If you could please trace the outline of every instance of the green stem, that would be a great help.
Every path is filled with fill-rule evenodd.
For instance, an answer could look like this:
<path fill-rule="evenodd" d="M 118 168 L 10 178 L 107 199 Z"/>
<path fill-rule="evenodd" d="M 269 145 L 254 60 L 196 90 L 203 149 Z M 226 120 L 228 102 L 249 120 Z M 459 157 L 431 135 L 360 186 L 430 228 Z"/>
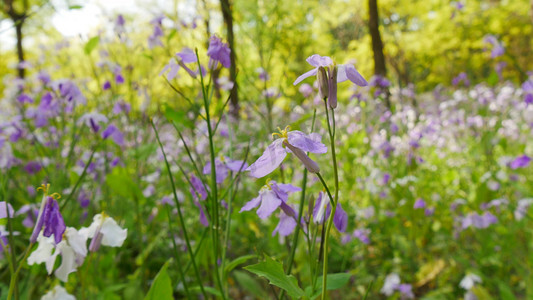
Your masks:
<path fill-rule="evenodd" d="M 160 140 L 158 132 L 153 122 L 150 118 L 150 122 L 154 131 L 159 145 L 163 155 L 168 175 L 171 183 L 174 199 L 175 204 L 178 211 L 178 214 L 181 227 L 186 242 L 187 248 L 199 286 L 204 297 L 204 299 L 208 299 L 207 295 L 202 284 L 201 278 L 196 265 L 195 259 L 189 239 L 183 218 L 182 212 L 181 211 L 181 207 L 177 195 L 176 191 L 176 187 L 174 181 L 166 155 L 164 148 Z"/>
<path fill-rule="evenodd" d="M 13 296 L 13 293 L 18 294 L 15 290 L 16 285 L 19 273 L 22 268 L 23 265 L 25 260 L 26 260 L 30 253 L 30 251 L 34 244 L 30 243 L 28 247 L 26 248 L 24 256 L 20 263 L 15 272 L 12 276 L 11 279 L 8 293 L 7 300 L 11 300 Z"/>
<path fill-rule="evenodd" d="M 325 300 L 327 296 L 327 281 L 328 259 L 328 250 L 329 238 L 334 216 L 336 211 L 336 206 L 338 202 L 339 186 L 339 180 L 335 144 L 335 117 L 333 108 L 331 111 L 333 122 L 333 129 L 331 124 L 327 104 L 327 100 L 325 97 L 324 102 L 326 113 L 328 129 L 330 139 L 331 153 L 333 162 L 335 185 L 335 196 L 332 202 L 331 195 L 328 191 L 328 194 L 332 203 L 332 209 L 328 221 L 325 233 L 324 241 L 323 264 L 322 294 L 321 299 Z"/>
<path fill-rule="evenodd" d="M 215 158 L 215 154 L 212 129 L 210 117 L 209 102 L 202 72 L 199 68 L 199 72 L 202 89 L 203 100 L 205 109 L 207 128 L 208 128 L 210 157 L 211 165 L 211 182 L 212 196 L 211 200 L 213 205 L 213 217 L 214 221 L 213 234 L 213 245 L 214 243 L 213 252 L 214 258 L 215 278 L 223 299 L 226 299 L 220 277 L 219 268 L 218 269 L 219 229 L 218 203 L 217 192 L 216 171 Z M 201 66 L 197 49 L 196 48 L 196 53 L 198 66 Z"/>

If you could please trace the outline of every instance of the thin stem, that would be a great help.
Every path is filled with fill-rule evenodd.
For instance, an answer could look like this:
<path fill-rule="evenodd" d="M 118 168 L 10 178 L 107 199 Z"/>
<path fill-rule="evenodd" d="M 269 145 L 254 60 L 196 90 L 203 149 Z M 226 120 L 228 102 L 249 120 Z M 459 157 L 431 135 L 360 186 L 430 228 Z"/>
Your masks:
<path fill-rule="evenodd" d="M 28 247 L 26 249 L 23 257 L 20 263 L 12 277 L 11 280 L 9 288 L 7 300 L 11 300 L 14 292 L 17 296 L 19 292 L 15 289 L 19 273 L 22 268 L 24 260 L 25 261 L 26 260 L 30 253 L 30 251 L 34 244 L 30 243 Z"/>
<path fill-rule="evenodd" d="M 81 174 L 72 190 L 60 206 L 61 210 L 64 208 L 72 196 L 73 196 L 81 182 L 85 176 L 88 168 L 91 163 L 95 153 L 98 147 L 98 145 L 94 147 L 92 152 L 87 163 L 86 163 L 84 168 Z"/>
<path fill-rule="evenodd" d="M 213 250 L 214 258 L 215 278 L 223 299 L 226 299 L 220 277 L 218 266 L 219 232 L 218 202 L 217 193 L 216 170 L 214 145 L 213 138 L 213 134 L 210 117 L 209 102 L 202 72 L 199 67 L 199 71 L 206 117 L 206 122 L 209 138 L 209 145 L 211 165 L 211 181 L 213 212 L 214 223 L 213 232 L 213 243 L 214 245 Z M 201 66 L 197 48 L 196 51 L 198 67 Z"/>
<path fill-rule="evenodd" d="M 174 199 L 175 204 L 177 208 L 180 223 L 186 243 L 188 252 L 192 262 L 194 271 L 197 278 L 198 284 L 205 299 L 208 299 L 207 295 L 202 284 L 201 278 L 196 265 L 195 258 L 194 254 L 192 253 L 192 249 L 184 222 L 180 204 L 177 196 L 176 189 L 174 181 L 167 158 L 164 148 L 160 140 L 158 132 L 152 119 L 150 119 L 151 125 L 154 130 L 157 140 L 163 155 L 168 175 L 171 183 Z"/>

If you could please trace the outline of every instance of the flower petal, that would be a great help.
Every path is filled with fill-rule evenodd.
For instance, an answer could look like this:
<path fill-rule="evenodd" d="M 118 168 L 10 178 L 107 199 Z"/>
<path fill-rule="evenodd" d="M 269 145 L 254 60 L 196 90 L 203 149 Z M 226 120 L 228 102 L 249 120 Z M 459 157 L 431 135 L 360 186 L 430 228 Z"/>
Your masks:
<path fill-rule="evenodd" d="M 347 78 L 354 83 L 359 86 L 366 86 L 369 84 L 368 83 L 363 77 L 356 69 L 353 65 L 349 64 L 347 64 L 343 66 L 345 66 L 345 70 Z"/>
<path fill-rule="evenodd" d="M 258 216 L 262 219 L 268 218 L 281 204 L 282 200 L 278 198 L 276 194 L 271 190 L 266 190 L 268 191 L 263 192 L 261 196 L 261 205 L 259 209 L 257 211 Z"/>
<path fill-rule="evenodd" d="M 288 132 L 288 141 L 291 145 L 300 149 L 305 152 L 318 153 L 327 153 L 327 148 L 322 142 L 316 140 L 316 136 L 307 135 L 300 131 L 295 130 Z"/>
<path fill-rule="evenodd" d="M 272 235 L 273 237 L 277 232 L 281 236 L 287 236 L 291 234 L 294 230 L 297 224 L 295 219 L 294 218 L 289 216 L 284 213 L 280 213 L 280 220 L 277 226 L 273 232 Z"/>
<path fill-rule="evenodd" d="M 301 75 L 294 81 L 293 85 L 296 85 L 305 79 L 312 76 L 316 75 L 318 68 L 315 68 Z"/>
<path fill-rule="evenodd" d="M 317 54 L 314 54 L 306 59 L 307 62 L 313 66 L 318 68 L 319 67 L 326 67 L 332 64 L 333 64 L 333 60 L 329 57 L 325 56 L 321 56 Z"/>
<path fill-rule="evenodd" d="M 334 224 L 339 231 L 341 232 L 345 232 L 347 227 L 348 217 L 347 213 L 343 210 L 341 204 L 339 203 L 338 202 L 333 219 Z"/>
<path fill-rule="evenodd" d="M 261 196 L 257 196 L 259 197 L 254 198 L 248 202 L 243 206 L 239 212 L 248 211 L 252 209 L 258 207 L 261 202 Z"/>
<path fill-rule="evenodd" d="M 270 144 L 259 159 L 245 170 L 250 171 L 251 176 L 258 178 L 264 177 L 272 172 L 282 163 L 285 158 L 287 154 L 286 150 L 282 147 L 282 139 L 279 139 Z"/>
<path fill-rule="evenodd" d="M 113 247 L 120 247 L 123 243 L 127 236 L 127 229 L 123 229 L 118 225 L 114 219 L 110 217 L 106 217 L 102 225 L 100 232 L 103 234 L 102 245 Z"/>

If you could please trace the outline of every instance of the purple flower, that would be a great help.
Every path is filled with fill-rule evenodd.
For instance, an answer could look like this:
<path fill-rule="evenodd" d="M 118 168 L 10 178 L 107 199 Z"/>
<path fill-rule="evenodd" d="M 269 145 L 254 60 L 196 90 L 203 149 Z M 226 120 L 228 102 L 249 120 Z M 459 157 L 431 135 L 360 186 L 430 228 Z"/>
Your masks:
<path fill-rule="evenodd" d="M 107 90 L 111 88 L 111 83 L 108 81 L 107 81 L 103 84 L 102 88 L 103 90 Z"/>
<path fill-rule="evenodd" d="M 34 102 L 33 98 L 32 98 L 28 95 L 24 93 L 21 93 L 17 98 L 18 102 L 22 104 L 27 103 L 32 103 Z"/>
<path fill-rule="evenodd" d="M 400 284 L 397 288 L 401 295 L 401 299 L 413 299 L 414 297 L 414 295 L 412 291 L 412 286 L 409 284 Z"/>
<path fill-rule="evenodd" d="M 202 181 L 192 174 L 190 178 L 191 185 L 190 192 L 193 196 L 193 198 L 197 199 L 204 200 L 207 198 L 207 192 L 203 185 Z"/>
<path fill-rule="evenodd" d="M 287 236 L 291 234 L 294 230 L 296 228 L 297 224 L 296 220 L 294 216 L 287 215 L 284 211 L 281 211 L 280 214 L 279 219 L 280 219 L 274 231 L 272 232 L 272 236 L 274 236 L 277 232 L 281 236 Z"/>
<path fill-rule="evenodd" d="M 522 89 L 525 94 L 524 96 L 524 100 L 529 106 L 529 104 L 533 104 L 533 80 L 529 79 L 522 84 Z"/>
<path fill-rule="evenodd" d="M 215 159 L 215 164 L 216 182 L 221 183 L 227 178 L 229 171 L 238 172 L 244 170 L 248 167 L 247 163 L 241 160 L 232 160 L 226 157 L 223 157 Z M 211 174 L 211 163 L 208 161 L 203 169 L 203 174 Z"/>
<path fill-rule="evenodd" d="M 313 219 L 315 223 L 323 223 L 325 219 L 329 218 L 331 211 L 331 205 L 329 199 L 325 196 L 323 192 L 320 192 L 315 204 L 313 211 Z M 347 213 L 343 210 L 341 204 L 338 202 L 334 217 L 333 218 L 333 222 L 336 228 L 341 232 L 345 232 L 347 227 L 348 217 Z"/>
<path fill-rule="evenodd" d="M 311 85 L 305 83 L 300 86 L 299 91 L 305 98 L 309 97 L 314 91 Z"/>
<path fill-rule="evenodd" d="M 122 100 L 118 101 L 117 101 L 113 107 L 113 111 L 112 109 L 113 114 L 118 115 L 118 114 L 123 113 L 127 114 L 129 113 L 131 109 L 131 105 Z"/>
<path fill-rule="evenodd" d="M 121 84 L 125 82 L 124 77 L 119 73 L 115 75 L 115 81 L 117 84 Z"/>
<path fill-rule="evenodd" d="M 1 201 L 0 204 L 0 219 L 7 218 L 9 214 L 9 216 L 11 219 L 14 215 L 14 210 L 11 204 L 4 202 L 6 201 Z"/>
<path fill-rule="evenodd" d="M 505 51 L 502 44 L 501 44 L 495 36 L 489 34 L 484 37 L 484 42 L 490 44 L 492 47 L 491 54 L 491 58 L 495 58 L 503 55 Z"/>
<path fill-rule="evenodd" d="M 35 208 L 35 204 L 27 204 L 25 205 L 24 205 L 17 211 L 15 215 L 18 216 L 22 214 L 26 214 L 26 218 L 24 219 L 22 223 L 24 227 L 29 228 L 33 228 L 38 217 L 39 211 L 39 209 Z"/>
<path fill-rule="evenodd" d="M 208 65 L 211 70 L 217 67 L 217 62 L 220 62 L 224 67 L 229 68 L 231 64 L 230 55 L 231 51 L 227 44 L 222 42 L 221 39 L 216 36 L 211 36 L 210 41 L 208 49 L 207 54 L 210 58 Z"/>
<path fill-rule="evenodd" d="M 103 115 L 98 113 L 92 112 L 91 113 L 87 113 L 80 118 L 79 122 L 85 122 L 86 125 L 95 133 L 96 133 L 100 130 L 100 126 L 99 123 L 107 123 L 108 119 Z"/>
<path fill-rule="evenodd" d="M 293 85 L 296 85 L 307 78 L 318 74 L 319 82 L 319 87 L 323 87 L 321 93 L 323 98 L 327 94 L 330 107 L 336 108 L 337 104 L 337 83 L 349 80 L 357 85 L 362 86 L 368 85 L 367 81 L 365 80 L 352 64 L 336 65 L 330 57 L 314 54 L 306 59 L 307 62 L 315 68 L 301 75 L 294 81 Z M 326 69 L 328 73 L 327 76 L 324 76 Z M 324 68 L 320 73 L 319 68 Z M 328 91 L 323 90 L 323 89 L 328 87 Z"/>
<path fill-rule="evenodd" d="M 38 219 L 30 240 L 33 243 L 35 243 L 40 232 L 43 228 L 43 236 L 49 237 L 53 234 L 56 245 L 61 241 L 66 228 L 63 218 L 59 210 L 59 206 L 57 202 L 54 198 L 49 196 L 45 196 L 44 207 L 41 208 Z"/>
<path fill-rule="evenodd" d="M 470 85 L 470 81 L 469 81 L 466 73 L 465 72 L 461 72 L 459 75 L 454 78 L 453 77 L 452 83 L 455 87 L 456 86 L 460 83 L 463 82 L 464 85 L 468 87 Z"/>
<path fill-rule="evenodd" d="M 169 62 L 162 70 L 159 74 L 161 77 L 168 70 L 167 79 L 170 80 L 176 78 L 180 67 L 184 68 L 188 72 L 191 77 L 196 78 L 197 74 L 185 65 L 185 64 L 197 62 L 196 53 L 195 55 L 194 51 L 188 48 L 183 48 L 183 50 L 175 55 L 174 57 L 169 60 Z"/>
<path fill-rule="evenodd" d="M 493 224 L 497 223 L 498 220 L 496 216 L 489 212 L 486 212 L 482 215 L 480 215 L 476 212 L 468 214 L 466 217 L 465 216 L 462 220 L 462 224 L 461 225 L 462 229 L 466 229 L 469 227 L 474 227 L 479 229 L 483 229 L 488 227 Z"/>
<path fill-rule="evenodd" d="M 355 238 L 359 239 L 361 242 L 365 244 L 369 244 L 370 242 L 369 236 L 370 232 L 370 230 L 368 229 L 364 229 L 358 229 L 354 230 L 353 234 L 351 235 Z"/>
<path fill-rule="evenodd" d="M 288 205 L 286 203 L 288 199 L 289 193 L 300 191 L 301 189 L 290 184 L 279 184 L 274 181 L 270 181 L 260 189 L 258 197 L 254 198 L 248 202 L 241 208 L 240 213 L 244 211 L 248 211 L 261 205 L 257 211 L 257 215 L 262 219 L 268 218 L 279 206 L 288 216 L 295 216 L 296 214 L 294 210 Z"/>
<path fill-rule="evenodd" d="M 165 16 L 161 16 L 154 18 L 151 22 L 154 26 L 153 33 L 149 36 L 148 41 L 148 45 L 151 50 L 157 46 L 163 46 L 163 44 L 160 39 L 164 34 L 161 25 L 162 27 L 162 21 L 164 17 Z"/>
<path fill-rule="evenodd" d="M 111 137 L 116 144 L 120 146 L 124 146 L 124 137 L 122 133 L 112 124 L 110 124 L 107 128 L 107 129 L 102 132 L 102 138 L 104 139 L 108 139 L 106 138 Z"/>
<path fill-rule="evenodd" d="M 531 158 L 529 157 L 530 156 L 522 155 L 513 160 L 509 165 L 510 168 L 514 170 L 519 168 L 523 168 L 528 166 L 531 161 Z"/>
<path fill-rule="evenodd" d="M 413 208 L 416 209 L 424 208 L 426 205 L 425 201 L 421 198 L 418 198 L 415 202 Z"/>
<path fill-rule="evenodd" d="M 194 201 L 194 203 L 198 208 L 200 211 L 200 215 L 199 219 L 201 224 L 205 227 L 208 227 L 209 225 L 209 223 L 207 219 L 204 211 L 202 206 L 199 201 Z"/>
<path fill-rule="evenodd" d="M 24 166 L 24 170 L 29 174 L 34 174 L 38 173 L 41 169 L 42 168 L 40 163 L 35 161 L 30 161 Z"/>
<path fill-rule="evenodd" d="M 309 171 L 317 174 L 320 170 L 317 164 L 309 158 L 305 152 L 318 153 L 327 153 L 327 147 L 320 142 L 320 136 L 315 133 L 308 135 L 305 134 L 300 131 L 287 131 L 291 128 L 287 126 L 284 130 L 280 130 L 280 133 L 274 133 L 273 136 L 279 136 L 279 138 L 273 141 L 259 158 L 245 170 L 250 171 L 251 176 L 258 178 L 264 177 L 274 171 L 283 161 L 288 153 L 292 153 L 298 157 Z"/>

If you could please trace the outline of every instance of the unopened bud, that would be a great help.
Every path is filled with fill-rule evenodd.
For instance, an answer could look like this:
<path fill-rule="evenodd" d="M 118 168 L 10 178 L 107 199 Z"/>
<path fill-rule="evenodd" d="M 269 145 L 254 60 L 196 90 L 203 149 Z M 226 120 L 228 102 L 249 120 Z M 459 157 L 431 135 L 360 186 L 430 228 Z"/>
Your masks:
<path fill-rule="evenodd" d="M 328 102 L 329 106 L 334 110 L 337 106 L 337 66 L 335 65 L 331 65 L 333 66 L 330 66 L 328 71 L 329 75 L 329 83 Z"/>
<path fill-rule="evenodd" d="M 302 162 L 308 171 L 312 173 L 316 173 L 320 172 L 320 169 L 317 163 L 312 160 L 305 152 L 298 148 L 291 145 L 286 141 L 283 141 L 284 145 L 291 150 L 293 154 L 295 154 L 298 159 Z"/>
<path fill-rule="evenodd" d="M 317 74 L 317 78 L 319 90 L 319 94 L 322 99 L 327 98 L 329 89 L 328 84 L 328 77 L 326 71 L 323 67 L 319 67 L 318 70 Z"/>

